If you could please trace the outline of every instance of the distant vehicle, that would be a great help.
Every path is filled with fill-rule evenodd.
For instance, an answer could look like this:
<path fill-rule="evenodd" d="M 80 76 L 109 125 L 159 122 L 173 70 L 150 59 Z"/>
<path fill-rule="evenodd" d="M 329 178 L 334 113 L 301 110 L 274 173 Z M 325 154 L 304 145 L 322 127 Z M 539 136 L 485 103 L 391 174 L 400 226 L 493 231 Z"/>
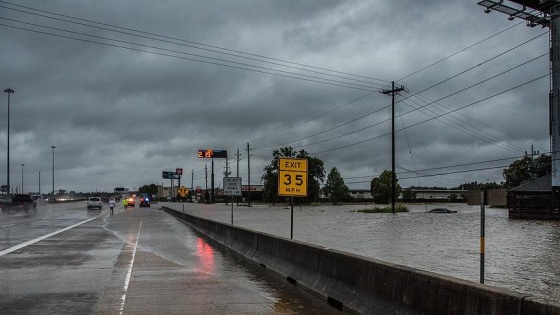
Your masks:
<path fill-rule="evenodd" d="M 446 208 L 435 208 L 431 210 L 430 209 L 429 213 L 457 213 L 457 211 L 448 209 Z"/>
<path fill-rule="evenodd" d="M 42 198 L 42 196 L 40 195 L 32 195 L 32 199 L 35 200 L 43 199 Z"/>
<path fill-rule="evenodd" d="M 87 203 L 87 208 L 88 210 L 96 208 L 97 209 L 102 209 L 102 206 L 103 204 L 100 197 L 89 197 Z"/>
<path fill-rule="evenodd" d="M 121 197 L 120 196 L 116 196 L 114 200 L 116 201 L 114 202 L 120 202 L 121 201 Z"/>
<path fill-rule="evenodd" d="M 126 203 L 125 204 L 124 203 L 125 209 L 129 207 L 135 207 L 135 201 L 134 197 L 127 197 L 126 199 Z"/>
<path fill-rule="evenodd" d="M 148 195 L 142 195 L 139 202 L 139 207 L 150 207 L 150 199 Z"/>
<path fill-rule="evenodd" d="M 2 204 L 2 211 L 6 211 L 10 212 L 11 210 L 20 211 L 20 210 L 27 211 L 34 209 L 36 209 L 36 203 L 29 194 L 16 194 L 12 196 L 11 201 Z"/>

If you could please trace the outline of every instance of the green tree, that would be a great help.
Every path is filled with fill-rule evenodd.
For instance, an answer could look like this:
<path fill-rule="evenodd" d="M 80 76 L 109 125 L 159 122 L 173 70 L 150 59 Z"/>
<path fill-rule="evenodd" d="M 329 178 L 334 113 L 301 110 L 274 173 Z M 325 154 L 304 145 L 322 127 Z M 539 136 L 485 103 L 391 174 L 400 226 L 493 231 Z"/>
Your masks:
<path fill-rule="evenodd" d="M 402 190 L 398 182 L 396 175 L 392 176 L 392 171 L 386 170 L 378 177 L 372 179 L 371 184 L 371 193 L 375 203 L 380 203 L 387 204 L 391 199 L 392 191 L 391 193 L 392 183 L 391 178 L 395 179 L 395 194 L 397 199 L 400 194 Z"/>
<path fill-rule="evenodd" d="M 144 185 L 140 187 L 139 186 L 138 193 L 140 194 L 144 193 L 149 195 L 150 196 L 157 195 L 158 193 L 158 189 L 156 184 L 150 184 L 148 185 Z"/>
<path fill-rule="evenodd" d="M 418 195 L 409 188 L 402 190 L 402 196 L 403 200 L 415 200 L 417 196 Z"/>
<path fill-rule="evenodd" d="M 333 167 L 329 173 L 323 190 L 324 194 L 335 204 L 348 200 L 350 197 L 350 190 L 345 184 L 343 179 L 336 167 Z"/>
<path fill-rule="evenodd" d="M 543 154 L 536 158 L 536 159 L 526 156 L 519 160 L 512 162 L 507 169 L 504 169 L 502 174 L 505 180 L 505 187 L 509 189 L 516 187 L 530 180 L 538 178 L 550 173 L 551 173 L 551 157 Z"/>
<path fill-rule="evenodd" d="M 301 201 L 313 201 L 320 197 L 320 183 L 324 182 L 325 173 L 323 161 L 317 158 L 311 157 L 309 155 L 305 150 L 296 151 L 291 147 L 283 147 L 272 152 L 272 160 L 270 164 L 264 167 L 262 177 L 264 188 L 263 195 L 263 199 L 273 203 L 279 201 L 278 192 L 278 178 L 279 158 L 283 157 L 290 158 L 306 158 L 308 161 L 307 183 L 308 185 L 307 189 L 308 195 L 306 198 L 296 198 Z"/>

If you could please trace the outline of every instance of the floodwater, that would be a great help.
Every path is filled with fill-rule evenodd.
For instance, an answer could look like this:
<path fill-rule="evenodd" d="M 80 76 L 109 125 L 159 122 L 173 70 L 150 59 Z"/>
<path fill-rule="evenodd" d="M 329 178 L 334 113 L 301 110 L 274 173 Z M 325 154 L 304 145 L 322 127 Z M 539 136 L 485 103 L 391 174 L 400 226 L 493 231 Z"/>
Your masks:
<path fill-rule="evenodd" d="M 356 211 L 373 207 L 368 205 L 320 206 L 294 206 L 293 217 L 293 238 L 297 240 L 402 265 L 476 282 L 480 281 L 480 249 L 481 215 L 480 206 L 469 206 L 462 204 L 449 204 L 423 205 L 408 205 L 409 213 L 385 214 L 370 214 Z M 560 301 L 560 221 L 508 220 L 507 209 L 486 208 L 485 225 L 485 284 Z M 234 206 L 222 204 L 205 205 L 201 204 L 163 204 L 165 205 L 198 216 L 230 224 L 233 216 L 233 225 L 288 238 L 291 232 L 291 209 L 285 205 L 255 205 L 250 208 L 243 206 Z M 434 207 L 446 207 L 458 212 L 450 214 L 426 212 Z"/>

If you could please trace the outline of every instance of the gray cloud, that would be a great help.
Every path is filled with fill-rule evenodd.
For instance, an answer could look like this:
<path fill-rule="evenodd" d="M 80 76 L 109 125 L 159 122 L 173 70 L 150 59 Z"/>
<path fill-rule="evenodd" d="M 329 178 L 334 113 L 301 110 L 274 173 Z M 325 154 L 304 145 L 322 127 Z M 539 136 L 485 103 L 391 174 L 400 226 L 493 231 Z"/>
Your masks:
<path fill-rule="evenodd" d="M 0 83 L 15 90 L 11 103 L 10 153 L 12 186 L 20 185 L 20 163 L 25 163 L 25 190 L 38 190 L 38 171 L 42 174 L 42 191 L 50 191 L 52 145 L 56 145 L 56 188 L 80 191 L 111 190 L 118 185 L 131 188 L 162 181 L 160 171 L 183 167 L 188 175 L 194 169 L 196 185 L 204 186 L 204 167 L 211 161 L 196 159 L 197 149 L 227 149 L 235 169 L 235 150 L 241 149 L 240 175 L 247 177 L 246 143 L 250 141 L 252 182 L 259 183 L 262 168 L 270 162 L 272 150 L 284 144 L 313 153 L 325 162 L 327 171 L 336 166 L 353 188 L 368 188 L 371 177 L 390 167 L 390 122 L 390 97 L 377 92 L 396 79 L 409 91 L 400 95 L 398 113 L 406 113 L 420 106 L 427 106 L 397 119 L 397 129 L 408 128 L 397 133 L 397 162 L 403 185 L 452 186 L 469 181 L 501 181 L 501 169 L 417 178 L 405 172 L 522 155 L 532 144 L 542 152 L 548 151 L 548 77 L 481 102 L 479 101 L 548 73 L 548 61 L 545 57 L 431 105 L 426 105 L 548 52 L 547 34 L 482 66 L 475 66 L 546 31 L 539 28 L 526 28 L 523 23 L 412 76 L 408 75 L 517 23 L 495 13 L 487 15 L 475 1 L 315 1 L 293 2 L 263 1 L 95 1 L 51 1 L 47 3 L 25 0 L 16 4 L 127 28 L 126 33 L 138 30 L 166 36 L 145 35 L 161 41 L 46 18 L 9 9 L 30 10 L 1 3 L 0 18 L 2 24 L 131 48 L 125 49 L 0 26 Z M 6 164 L 6 94 L 0 98 L 0 166 Z M 10 19 L 139 44 L 145 47 L 21 24 Z M 508 164 L 511 160 L 472 166 L 478 168 Z M 216 161 L 216 174 L 222 174 L 225 161 Z M 422 122 L 460 107 L 454 114 Z M 446 79 L 472 67 L 471 71 L 437 85 Z M 5 167 L 0 167 L 0 182 L 5 182 Z M 433 172 L 460 171 L 466 167 L 457 167 Z M 190 41 L 176 44 L 174 38 Z M 419 95 L 414 94 L 436 84 Z"/>

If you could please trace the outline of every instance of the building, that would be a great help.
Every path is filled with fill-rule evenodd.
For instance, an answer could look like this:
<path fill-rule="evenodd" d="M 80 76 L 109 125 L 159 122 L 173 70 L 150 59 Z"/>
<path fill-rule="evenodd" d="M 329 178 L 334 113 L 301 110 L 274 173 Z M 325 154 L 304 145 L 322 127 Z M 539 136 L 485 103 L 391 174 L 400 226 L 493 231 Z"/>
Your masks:
<path fill-rule="evenodd" d="M 553 201 L 551 185 L 551 175 L 549 174 L 535 180 L 531 181 L 509 190 L 507 200 L 507 205 L 509 212 L 509 218 L 514 219 L 529 219 L 552 220 L 560 220 L 560 214 L 559 205 Z"/>

